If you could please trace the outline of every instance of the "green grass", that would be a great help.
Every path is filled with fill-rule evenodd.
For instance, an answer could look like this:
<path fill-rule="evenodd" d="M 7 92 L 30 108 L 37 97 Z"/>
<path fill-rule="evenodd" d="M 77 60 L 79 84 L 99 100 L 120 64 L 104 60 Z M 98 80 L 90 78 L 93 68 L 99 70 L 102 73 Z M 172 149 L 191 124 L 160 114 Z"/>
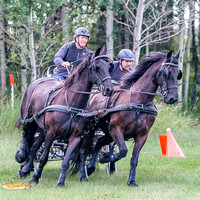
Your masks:
<path fill-rule="evenodd" d="M 200 137 L 199 126 L 195 123 L 196 126 L 192 127 L 194 121 L 191 117 L 182 115 L 176 106 L 165 106 L 159 103 L 158 109 L 159 113 L 150 133 L 146 143 L 141 151 L 137 168 L 136 181 L 139 186 L 138 188 L 130 187 L 126 186 L 130 168 L 130 161 L 133 145 L 132 140 L 126 143 L 129 150 L 127 156 L 118 162 L 118 172 L 111 175 L 107 175 L 105 165 L 99 165 L 95 173 L 89 177 L 89 182 L 80 182 L 80 174 L 73 177 L 67 176 L 65 185 L 62 189 L 56 186 L 59 175 L 61 161 L 53 162 L 48 162 L 44 169 L 42 176 L 38 185 L 34 185 L 30 189 L 16 190 L 8 190 L 1 187 L 4 185 L 14 183 L 28 183 L 34 173 L 24 179 L 18 179 L 16 175 L 19 169 L 19 165 L 14 159 L 15 152 L 19 148 L 21 137 L 21 132 L 13 128 L 15 120 L 13 115 L 17 118 L 17 114 L 9 114 L 9 107 L 4 106 L 4 111 L 1 110 L 0 119 L 2 123 L 0 135 L 0 199 L 7 200 L 17 199 L 21 200 L 27 199 L 32 200 L 43 199 L 47 200 L 56 199 L 64 199 L 68 200 L 73 199 L 110 199 L 135 199 L 139 200 L 144 199 L 156 200 L 185 199 L 200 199 L 200 193 L 199 189 L 200 185 Z M 162 157 L 158 138 L 158 134 L 165 134 L 168 127 L 170 127 L 174 137 L 185 154 L 186 158 L 170 158 Z M 3 119 L 2 115 L 6 112 L 7 119 Z M 15 108 L 19 111 L 19 105 Z"/>

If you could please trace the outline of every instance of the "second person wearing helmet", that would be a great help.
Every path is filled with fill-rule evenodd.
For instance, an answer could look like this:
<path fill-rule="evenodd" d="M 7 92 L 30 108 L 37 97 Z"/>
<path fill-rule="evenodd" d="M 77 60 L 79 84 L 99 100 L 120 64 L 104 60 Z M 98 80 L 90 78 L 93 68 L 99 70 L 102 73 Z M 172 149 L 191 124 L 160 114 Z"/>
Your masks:
<path fill-rule="evenodd" d="M 56 77 L 57 77 L 63 80 L 68 76 L 68 69 L 70 72 L 72 71 L 76 68 L 81 61 L 81 59 L 91 52 L 86 46 L 90 36 L 89 30 L 84 27 L 80 27 L 75 31 L 74 38 L 75 42 L 67 43 L 62 46 L 59 51 L 55 54 L 54 58 L 54 62 L 57 67 L 54 70 L 54 74 L 51 76 Z"/>
<path fill-rule="evenodd" d="M 121 78 L 126 72 L 131 70 L 132 69 L 131 66 L 134 59 L 134 55 L 132 51 L 128 49 L 123 49 L 119 52 L 118 57 L 118 61 L 114 61 L 113 64 L 114 64 L 113 68 L 111 72 L 111 78 L 115 81 L 120 82 Z M 115 85 L 115 82 L 114 83 Z"/>

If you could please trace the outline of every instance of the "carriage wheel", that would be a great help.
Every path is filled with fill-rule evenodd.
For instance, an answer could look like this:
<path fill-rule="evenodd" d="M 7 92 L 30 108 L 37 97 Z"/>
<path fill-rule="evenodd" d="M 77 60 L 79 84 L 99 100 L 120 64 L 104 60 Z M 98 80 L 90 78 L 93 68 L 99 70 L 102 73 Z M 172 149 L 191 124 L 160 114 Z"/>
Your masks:
<path fill-rule="evenodd" d="M 43 71 L 42 76 L 43 77 L 51 77 L 52 73 L 53 75 L 53 71 L 57 66 L 56 65 L 52 65 L 48 67 Z"/>
<path fill-rule="evenodd" d="M 107 174 L 111 174 L 115 172 L 117 172 L 117 162 L 108 162 L 110 163 L 106 163 L 106 168 Z M 115 154 L 116 152 L 116 148 L 114 142 L 108 145 L 106 145 L 105 149 L 106 147 L 106 152 L 111 152 L 109 153 Z"/>

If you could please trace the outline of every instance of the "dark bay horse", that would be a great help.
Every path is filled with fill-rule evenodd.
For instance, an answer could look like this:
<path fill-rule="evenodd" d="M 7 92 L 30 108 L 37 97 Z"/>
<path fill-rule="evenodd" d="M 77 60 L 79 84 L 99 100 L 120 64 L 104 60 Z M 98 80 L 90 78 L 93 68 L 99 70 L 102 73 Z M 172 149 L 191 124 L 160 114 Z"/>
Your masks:
<path fill-rule="evenodd" d="M 17 152 L 15 157 L 17 162 L 21 163 L 27 161 L 19 172 L 19 176 L 24 177 L 29 173 L 32 168 L 32 163 L 38 149 L 44 141 L 44 150 L 41 156 L 39 166 L 33 176 L 32 182 L 38 183 L 39 179 L 41 176 L 43 168 L 48 160 L 49 149 L 55 139 L 64 138 L 68 138 L 68 146 L 66 154 L 62 164 L 60 177 L 57 185 L 64 185 L 65 177 L 73 151 L 77 148 L 84 130 L 89 120 L 76 115 L 76 113 L 82 113 L 87 106 L 87 103 L 93 84 L 96 84 L 103 95 L 110 96 L 113 92 L 113 87 L 110 76 L 108 58 L 105 54 L 106 50 L 105 46 L 102 51 L 99 49 L 94 53 L 89 54 L 66 81 L 62 84 L 55 79 L 49 78 L 42 78 L 30 84 L 24 96 L 21 108 L 21 121 L 17 124 L 22 126 L 23 132 L 23 140 L 19 151 Z M 34 143 L 34 137 L 36 132 L 40 132 L 39 136 Z"/>
<path fill-rule="evenodd" d="M 89 107 L 90 110 L 104 110 L 105 113 L 99 116 L 99 123 L 97 124 L 97 128 L 101 128 L 106 135 L 98 140 L 90 162 L 87 167 L 88 175 L 91 175 L 95 169 L 99 151 L 103 146 L 115 141 L 115 142 L 119 148 L 119 153 L 114 154 L 104 153 L 99 159 L 100 163 L 115 162 L 126 156 L 128 151 L 125 142 L 125 141 L 133 137 L 135 143 L 134 146 L 131 161 L 131 166 L 129 178 L 127 184 L 134 186 L 138 186 L 135 181 L 136 169 L 138 162 L 139 153 L 147 138 L 148 133 L 154 122 L 157 111 L 153 103 L 158 87 L 160 86 L 162 94 L 164 98 L 164 102 L 168 104 L 172 104 L 176 102 L 178 97 L 177 83 L 177 79 L 181 79 L 182 73 L 178 68 L 178 61 L 179 53 L 175 56 L 172 55 L 172 51 L 165 53 L 155 52 L 141 60 L 136 68 L 135 72 L 131 72 L 125 75 L 121 88 L 115 88 L 115 92 L 109 100 L 100 94 L 94 95 L 91 99 Z M 83 139 L 82 149 L 80 154 L 86 154 L 92 140 L 93 132 L 90 132 L 90 138 Z"/>

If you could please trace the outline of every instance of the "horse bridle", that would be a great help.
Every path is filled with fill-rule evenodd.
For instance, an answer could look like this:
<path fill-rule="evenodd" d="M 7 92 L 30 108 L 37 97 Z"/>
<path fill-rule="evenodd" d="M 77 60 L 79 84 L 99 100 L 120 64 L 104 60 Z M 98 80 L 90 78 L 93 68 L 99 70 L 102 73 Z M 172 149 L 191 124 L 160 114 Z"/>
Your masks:
<path fill-rule="evenodd" d="M 107 79 L 111 79 L 111 78 L 110 76 L 104 77 L 106 78 L 101 79 L 97 73 L 96 67 L 94 61 L 98 60 L 99 59 L 104 59 L 106 61 L 108 58 L 111 62 L 112 61 L 108 56 L 104 55 L 102 55 L 95 57 L 92 61 L 92 62 L 89 67 L 89 72 L 90 73 L 91 73 L 91 68 L 93 71 L 94 75 L 97 80 L 97 83 L 98 89 L 101 93 L 102 92 L 104 91 L 104 87 L 103 82 L 107 80 Z M 89 74 L 89 78 L 90 76 L 90 74 Z"/>
<path fill-rule="evenodd" d="M 178 88 L 177 85 L 175 85 L 168 87 L 167 83 L 167 79 L 169 75 L 169 70 L 168 72 L 169 67 L 178 67 L 178 64 L 173 63 L 169 62 L 163 62 L 160 69 L 159 70 L 156 76 L 156 81 L 158 84 L 158 79 L 161 74 L 162 74 L 163 84 L 163 86 L 161 88 L 161 93 L 164 98 L 166 98 L 168 94 L 168 90 L 170 89 L 174 89 Z M 168 65 L 167 66 L 167 67 L 164 66 Z M 180 71 L 182 74 L 181 70 Z"/>

